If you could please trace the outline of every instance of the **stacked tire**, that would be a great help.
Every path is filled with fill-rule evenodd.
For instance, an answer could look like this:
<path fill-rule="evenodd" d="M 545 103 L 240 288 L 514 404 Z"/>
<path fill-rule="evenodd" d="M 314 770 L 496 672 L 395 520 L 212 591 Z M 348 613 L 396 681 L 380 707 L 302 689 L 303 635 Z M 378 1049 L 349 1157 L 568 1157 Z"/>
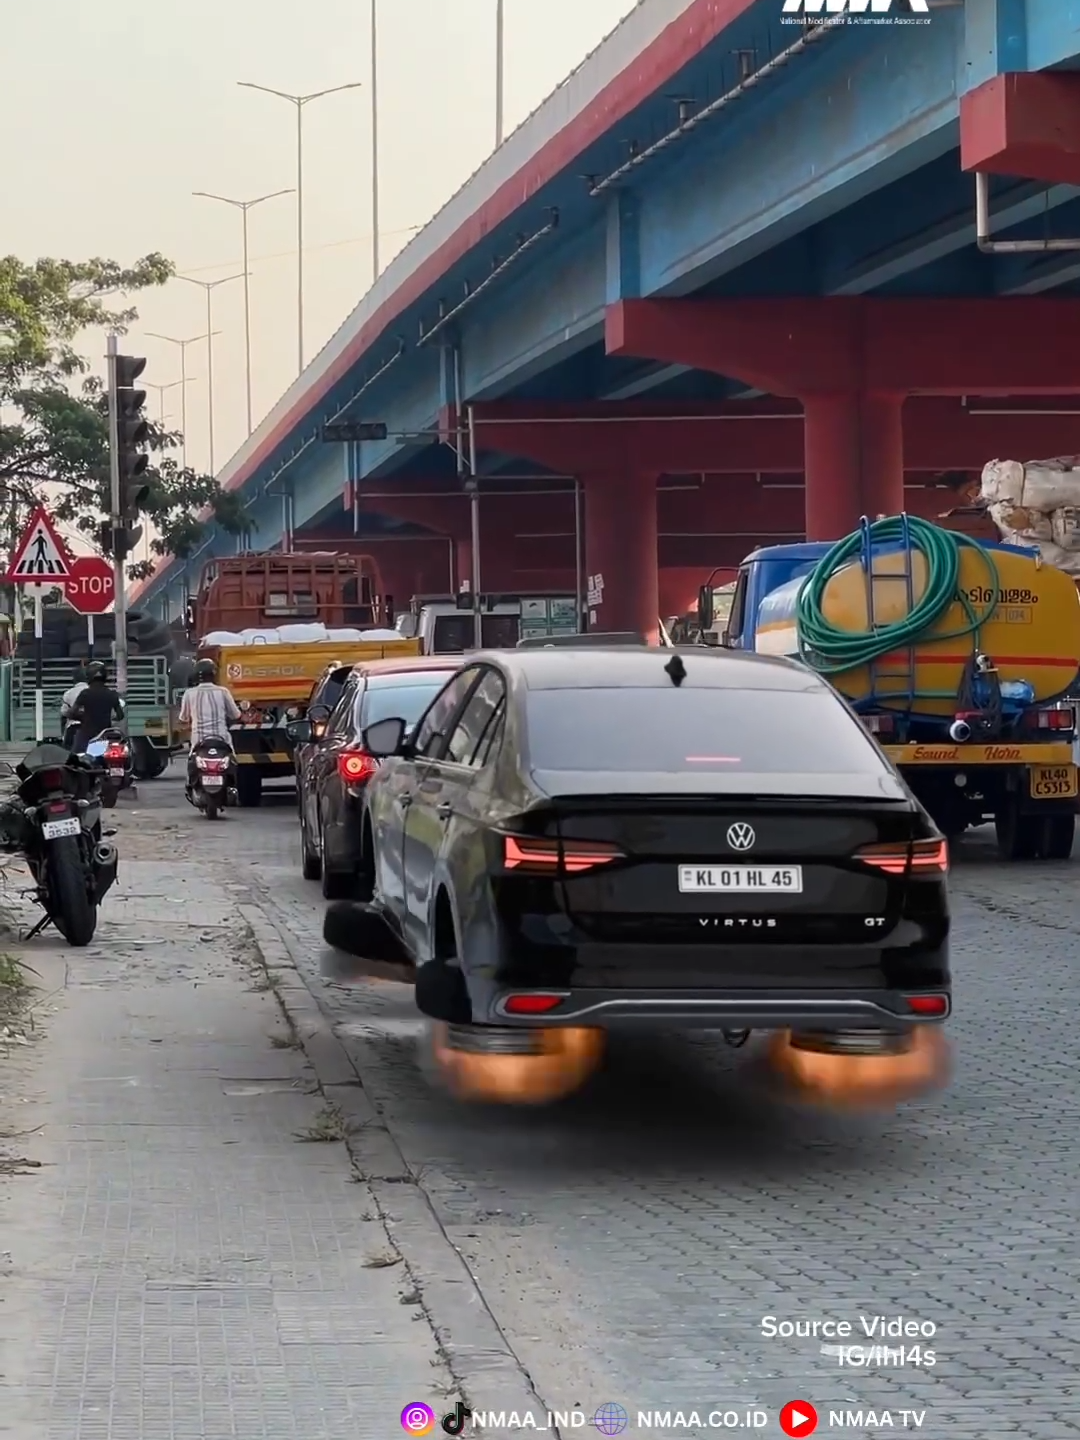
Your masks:
<path fill-rule="evenodd" d="M 88 657 L 87 618 L 64 606 L 46 607 L 43 613 L 43 659 L 71 658 L 84 660 Z M 127 615 L 128 652 L 132 655 L 165 655 L 172 666 L 179 659 L 178 638 L 171 626 L 140 610 L 132 610 Z M 94 616 L 95 655 L 105 660 L 110 656 L 116 635 L 115 615 L 106 614 Z M 33 618 L 25 621 L 18 635 L 15 653 L 16 659 L 33 659 L 36 653 Z"/>

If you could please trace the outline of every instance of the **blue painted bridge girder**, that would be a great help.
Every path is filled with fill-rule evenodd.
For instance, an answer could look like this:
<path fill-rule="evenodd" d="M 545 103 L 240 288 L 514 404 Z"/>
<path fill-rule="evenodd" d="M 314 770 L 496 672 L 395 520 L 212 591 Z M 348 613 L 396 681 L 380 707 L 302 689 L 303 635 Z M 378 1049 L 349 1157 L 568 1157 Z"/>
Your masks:
<path fill-rule="evenodd" d="M 620 299 L 670 295 L 1006 294 L 1066 289 L 1080 277 L 1073 257 L 1022 259 L 980 254 L 975 246 L 974 187 L 958 163 L 958 110 L 963 94 L 1006 70 L 1077 64 L 1080 57 L 1080 0 L 980 0 L 933 10 L 929 24 L 835 26 L 815 36 L 780 22 L 780 0 L 646 0 L 506 143 L 399 257 L 221 476 L 240 491 L 257 523 L 256 548 L 278 543 L 287 517 L 296 529 L 338 504 L 348 479 L 454 463 L 448 454 L 435 455 L 439 415 L 453 401 L 548 397 L 564 400 L 699 393 L 704 380 L 671 367 L 607 357 L 603 350 L 604 308 Z M 1072 187 L 1035 185 L 1020 178 L 993 182 L 994 232 L 1017 237 L 1080 221 Z M 321 423 L 340 417 L 384 420 L 391 438 L 348 448 L 320 443 Z M 236 542 L 215 536 L 195 564 L 171 565 L 145 587 L 143 599 L 192 574 L 209 554 L 231 552 Z M 740 53 L 753 56 L 749 82 Z"/>

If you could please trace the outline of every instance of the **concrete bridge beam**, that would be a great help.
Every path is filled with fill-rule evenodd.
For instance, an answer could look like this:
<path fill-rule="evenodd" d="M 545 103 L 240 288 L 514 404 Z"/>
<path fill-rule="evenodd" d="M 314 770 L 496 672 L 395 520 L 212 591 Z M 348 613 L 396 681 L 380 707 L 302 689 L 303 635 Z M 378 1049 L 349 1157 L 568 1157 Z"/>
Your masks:
<path fill-rule="evenodd" d="M 999 74 L 962 97 L 960 109 L 961 163 L 965 170 L 1037 179 L 1050 184 L 1080 185 L 1080 74 L 1073 72 Z"/>
<path fill-rule="evenodd" d="M 1071 343 L 1072 328 L 1080 319 L 1080 300 L 1029 298 L 982 300 L 871 299 L 860 296 L 801 299 L 623 301 L 607 309 L 607 353 L 691 366 L 718 373 L 776 395 L 797 397 L 804 405 L 807 532 L 811 539 L 837 539 L 855 526 L 861 514 L 899 510 L 905 461 L 900 414 L 904 398 L 916 391 L 940 395 L 1080 394 L 1080 353 Z"/>

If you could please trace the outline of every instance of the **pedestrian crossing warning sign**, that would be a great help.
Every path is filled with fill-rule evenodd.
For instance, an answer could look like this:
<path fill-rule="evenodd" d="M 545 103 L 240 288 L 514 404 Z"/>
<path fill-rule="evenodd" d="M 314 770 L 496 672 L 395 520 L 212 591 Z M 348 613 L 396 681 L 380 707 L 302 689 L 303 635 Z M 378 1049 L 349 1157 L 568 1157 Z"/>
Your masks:
<path fill-rule="evenodd" d="M 17 547 L 5 579 L 7 583 L 38 583 L 52 579 L 58 581 L 68 578 L 71 574 L 73 563 L 47 511 L 39 505 L 32 514 Z"/>

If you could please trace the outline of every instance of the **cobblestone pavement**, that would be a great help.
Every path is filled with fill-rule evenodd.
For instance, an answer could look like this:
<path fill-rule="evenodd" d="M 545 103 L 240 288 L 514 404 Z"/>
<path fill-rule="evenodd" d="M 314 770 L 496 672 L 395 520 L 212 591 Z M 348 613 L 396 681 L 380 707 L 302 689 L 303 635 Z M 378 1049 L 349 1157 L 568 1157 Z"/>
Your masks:
<path fill-rule="evenodd" d="M 708 1413 L 762 1405 L 769 1414 L 763 1436 L 778 1436 L 777 1410 L 790 1399 L 810 1400 L 828 1429 L 828 1411 L 891 1413 L 891 1429 L 864 1418 L 844 1428 L 852 1435 L 895 1434 L 902 1410 L 926 1412 L 918 1432 L 930 1440 L 1045 1440 L 1080 1435 L 1080 1325 L 1075 1311 L 1080 1255 L 1073 1238 L 1079 1170 L 1076 1006 L 1080 963 L 1078 865 L 1001 866 L 978 840 L 965 847 L 954 875 L 957 1075 L 950 1091 L 888 1117 L 840 1117 L 777 1102 L 750 1084 L 742 1056 L 708 1036 L 621 1044 L 587 1093 L 539 1113 L 460 1107 L 426 1086 L 417 1064 L 418 1022 L 407 989 L 379 982 L 337 983 L 318 937 L 323 906 L 317 887 L 299 879 L 294 809 L 286 796 L 212 827 L 184 806 L 174 779 L 143 787 L 148 814 L 125 818 L 146 858 L 197 852 L 260 905 L 279 933 L 261 937 L 282 972 L 285 1004 L 307 1017 L 293 964 L 332 1023 L 364 1091 L 345 1088 L 354 1070 L 309 1043 L 318 1070 L 373 1109 L 349 1143 L 438 1329 L 458 1389 L 476 1409 L 495 1409 L 507 1394 L 524 1393 L 536 1414 L 615 1401 L 631 1412 L 628 1436 L 651 1433 L 635 1424 L 638 1410 L 698 1411 L 703 1423 L 670 1433 L 715 1435 Z M 819 1338 L 768 1339 L 760 1331 L 766 1314 L 782 1320 L 848 1319 L 859 1333 L 859 1316 L 901 1316 L 933 1325 L 934 1366 L 843 1368 Z M 469 1324 L 483 1340 L 453 1330 L 453 1296 L 472 1302 Z M 450 1277 L 430 1244 L 433 1233 L 463 1272 Z M 269 1117 L 266 1144 L 281 1144 L 284 1126 Z"/>
<path fill-rule="evenodd" d="M 250 895 L 210 859 L 192 860 L 190 847 L 139 804 L 118 812 L 123 853 L 119 889 L 106 900 L 96 944 L 80 952 L 37 940 L 20 952 L 37 973 L 36 1010 L 20 1027 L 30 1043 L 0 1042 L 0 1279 L 0 1434 L 20 1440 L 360 1440 L 389 1433 L 406 1401 L 449 1394 L 452 1385 L 414 1284 L 380 1218 L 373 1195 L 351 1167 L 336 1109 L 329 1106 L 286 1023 L 237 910 Z"/>

